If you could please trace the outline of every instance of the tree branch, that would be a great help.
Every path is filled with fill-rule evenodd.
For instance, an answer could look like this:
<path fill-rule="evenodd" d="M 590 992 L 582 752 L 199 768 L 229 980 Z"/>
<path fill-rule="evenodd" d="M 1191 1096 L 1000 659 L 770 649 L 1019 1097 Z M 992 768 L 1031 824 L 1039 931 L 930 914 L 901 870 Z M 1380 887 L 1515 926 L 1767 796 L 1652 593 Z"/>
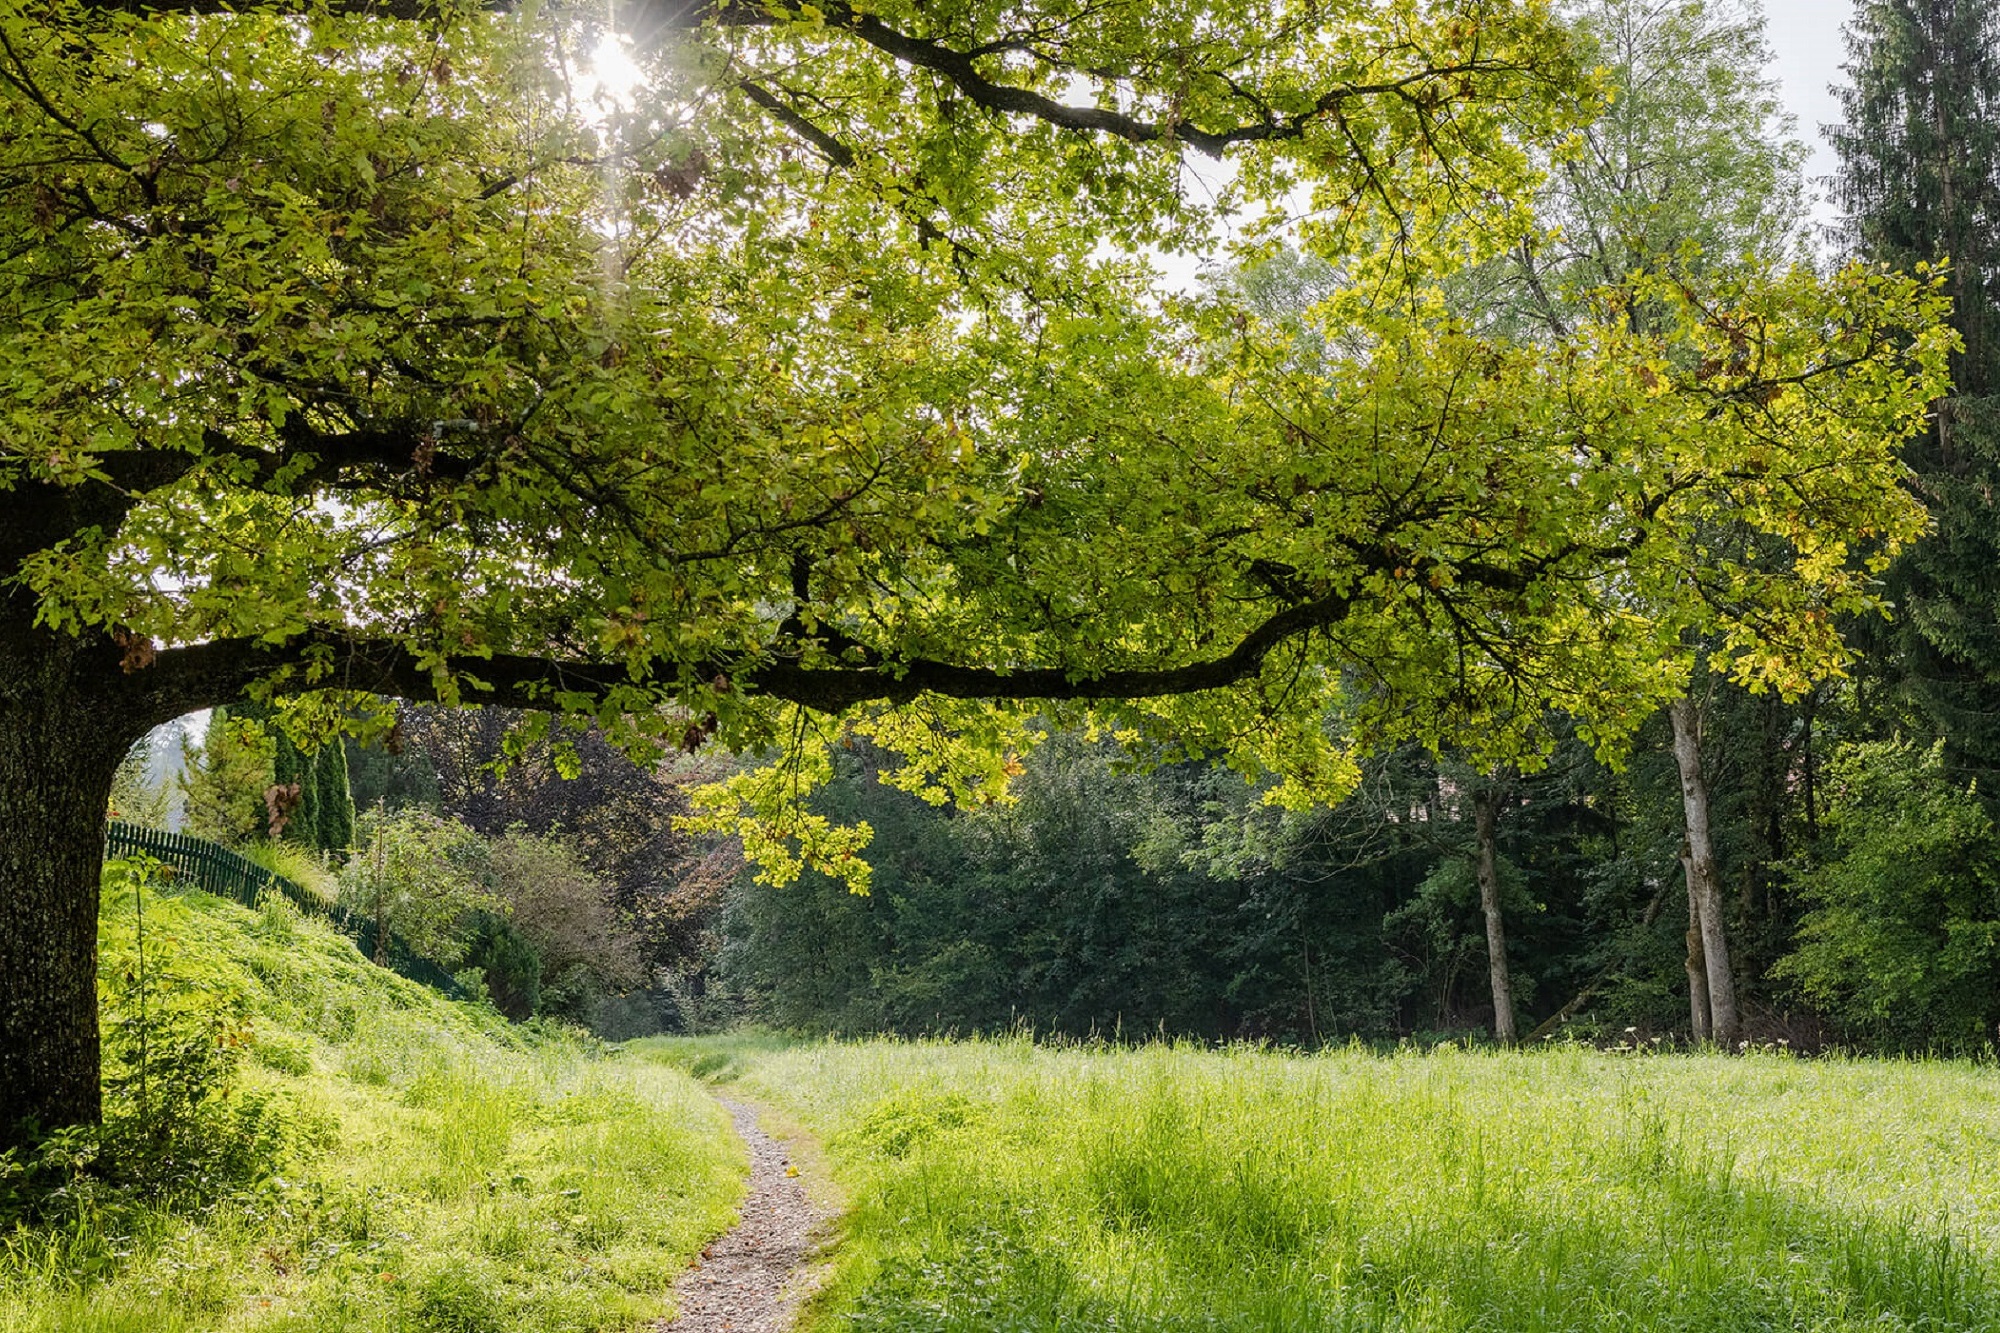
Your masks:
<path fill-rule="evenodd" d="M 1398 79 L 1340 85 L 1325 92 L 1307 109 L 1290 114 L 1275 113 L 1262 99 L 1230 82 L 1234 94 L 1258 115 L 1250 122 L 1209 129 L 1175 120 L 1153 121 L 1096 107 L 1074 107 L 1025 88 L 994 81 L 978 69 L 979 55 L 992 47 L 961 50 L 940 40 L 914 36 L 837 0 L 823 0 L 827 31 L 844 32 L 908 65 L 943 75 L 974 103 L 994 112 L 1025 115 L 1064 129 L 1105 134 L 1137 143 L 1179 141 L 1213 157 L 1238 143 L 1295 139 L 1350 100 L 1383 95 L 1402 96 L 1432 113 L 1437 105 L 1412 91 L 1424 84 L 1519 69 L 1510 62 L 1474 57 L 1463 62 L 1422 69 Z M 772 26 L 779 20 L 767 6 L 737 0 L 643 0 L 624 16 L 626 24 L 642 37 L 706 27 Z M 241 10 L 300 12 L 306 5 L 296 0 L 80 0 L 88 9 L 139 14 L 212 13 Z M 443 0 L 322 0 L 321 7 L 334 13 L 412 20 L 437 18 L 454 8 Z M 805 130 L 757 89 L 745 88 L 749 96 L 802 134 Z M 485 0 L 483 8 L 510 9 L 515 0 Z M 824 150 L 829 146 L 808 134 Z"/>
<path fill-rule="evenodd" d="M 825 131 L 756 82 L 745 80 L 737 85 L 745 95 L 802 138 L 813 144 L 830 163 L 841 168 L 850 168 L 856 160 L 854 153 L 831 134 Z"/>
<path fill-rule="evenodd" d="M 710 681 L 720 677 L 734 687 L 829 712 L 868 702 L 906 703 L 927 692 L 962 699 L 1031 700 L 1139 699 L 1223 689 L 1255 676 L 1277 646 L 1343 619 L 1352 605 L 1347 597 L 1330 596 L 1279 611 L 1251 631 L 1226 655 L 1179 666 L 1125 669 L 1086 675 L 1057 667 L 1016 669 L 966 666 L 926 659 L 861 666 L 812 667 L 787 659 L 752 662 L 720 658 L 696 664 L 660 663 L 659 685 L 676 678 Z M 438 697 L 438 678 L 401 642 L 318 629 L 276 646 L 257 638 L 234 638 L 160 650 L 127 676 L 126 698 L 151 725 L 242 697 L 252 684 L 293 668 L 277 687 L 283 694 L 335 688 L 424 701 Z M 464 702 L 549 710 L 561 692 L 600 696 L 635 682 L 623 663 L 510 654 L 460 659 L 452 667 L 486 686 L 464 690 Z M 309 681 L 296 669 L 310 660 L 326 662 L 332 671 Z"/>

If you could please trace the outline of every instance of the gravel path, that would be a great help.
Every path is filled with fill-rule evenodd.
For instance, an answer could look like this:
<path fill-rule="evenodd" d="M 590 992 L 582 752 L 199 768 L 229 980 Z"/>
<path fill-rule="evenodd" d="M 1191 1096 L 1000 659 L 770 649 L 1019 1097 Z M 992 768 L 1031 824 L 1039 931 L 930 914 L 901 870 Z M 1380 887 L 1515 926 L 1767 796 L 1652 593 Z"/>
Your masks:
<path fill-rule="evenodd" d="M 717 1098 L 733 1117 L 735 1129 L 749 1147 L 751 1159 L 750 1189 L 742 1204 L 740 1223 L 705 1249 L 693 1268 L 676 1283 L 680 1314 L 658 1327 L 676 1333 L 782 1333 L 791 1327 L 797 1308 L 809 1289 L 806 1270 L 823 1216 L 810 1204 L 800 1180 L 786 1171 L 790 1164 L 784 1146 L 759 1129 L 754 1109 L 726 1098 Z"/>

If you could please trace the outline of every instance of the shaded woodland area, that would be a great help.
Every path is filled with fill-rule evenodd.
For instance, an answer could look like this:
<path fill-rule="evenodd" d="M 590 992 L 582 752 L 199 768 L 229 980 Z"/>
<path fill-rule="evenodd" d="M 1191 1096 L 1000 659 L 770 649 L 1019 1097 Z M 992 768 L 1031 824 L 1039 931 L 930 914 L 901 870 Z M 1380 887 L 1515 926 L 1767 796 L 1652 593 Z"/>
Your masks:
<path fill-rule="evenodd" d="M 863 743 L 845 750 L 815 808 L 874 829 L 868 896 L 818 873 L 783 888 L 756 883 L 732 845 L 676 833 L 689 785 L 718 775 L 714 760 L 645 772 L 587 731 L 577 738 L 578 777 L 560 778 L 544 744 L 494 776 L 510 715 L 423 707 L 406 712 L 400 753 L 355 746 L 349 755 L 357 804 L 432 810 L 497 843 L 537 849 L 541 900 L 519 899 L 513 917 L 541 950 L 542 1010 L 613 1034 L 711 1028 L 743 1019 L 810 1033 L 1033 1031 L 1078 1036 L 1249 1038 L 1299 1044 L 1489 1033 L 1495 1018 L 1477 868 L 1479 800 L 1492 799 L 1497 872 L 1518 1033 L 1615 1041 L 1689 1037 L 1684 807 L 1668 717 L 1654 718 L 1622 771 L 1570 742 L 1544 770 L 1499 781 L 1411 748 L 1370 761 L 1357 792 L 1340 806 L 1294 814 L 1269 806 L 1234 772 L 1197 761 L 1136 768 L 1116 745 L 1058 731 L 1024 756 L 1012 804 L 937 808 L 880 780 L 877 755 Z M 2000 841 L 1980 789 L 1949 746 L 1909 737 L 1918 719 L 1872 676 L 1789 703 L 1722 685 L 1704 703 L 1705 773 L 1749 1040 L 1876 1049 L 1982 1048 L 2000 1017 L 2000 952 L 1978 944 L 2000 926 Z M 469 958 L 502 976 L 488 945 L 472 940 Z"/>

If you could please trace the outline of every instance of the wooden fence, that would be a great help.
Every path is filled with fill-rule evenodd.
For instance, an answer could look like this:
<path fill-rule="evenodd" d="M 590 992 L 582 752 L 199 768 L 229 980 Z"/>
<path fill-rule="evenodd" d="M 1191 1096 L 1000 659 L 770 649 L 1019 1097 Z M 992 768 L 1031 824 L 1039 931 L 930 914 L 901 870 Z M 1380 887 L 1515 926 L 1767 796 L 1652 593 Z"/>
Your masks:
<path fill-rule="evenodd" d="M 373 920 L 335 903 L 219 844 L 182 834 L 114 821 L 106 827 L 106 858 L 143 854 L 160 862 L 172 887 L 196 889 L 255 908 L 263 892 L 277 892 L 303 912 L 329 921 L 352 939 L 366 956 L 374 957 L 376 929 Z M 459 999 L 464 990 L 438 965 L 413 953 L 405 941 L 392 932 L 387 956 L 392 971 Z"/>
<path fill-rule="evenodd" d="M 320 916 L 330 916 L 335 907 L 302 886 L 221 845 L 192 836 L 115 821 L 107 825 L 106 857 L 145 855 L 160 861 L 174 887 L 191 887 L 254 907 L 263 891 L 276 890 L 302 910 Z"/>

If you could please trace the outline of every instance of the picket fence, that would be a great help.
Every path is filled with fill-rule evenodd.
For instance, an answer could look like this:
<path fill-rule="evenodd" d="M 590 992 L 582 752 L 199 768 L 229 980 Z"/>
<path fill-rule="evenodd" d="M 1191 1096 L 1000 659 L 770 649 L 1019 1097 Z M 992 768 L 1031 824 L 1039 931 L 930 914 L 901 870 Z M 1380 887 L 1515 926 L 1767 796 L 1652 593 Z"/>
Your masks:
<path fill-rule="evenodd" d="M 364 955 L 374 957 L 376 929 L 373 919 L 351 911 L 221 845 L 184 834 L 112 820 L 106 830 L 106 858 L 142 855 L 160 862 L 170 887 L 196 889 L 255 908 L 266 891 L 280 894 L 302 912 L 327 920 L 353 940 Z M 387 953 L 390 968 L 405 977 L 441 991 L 454 998 L 463 998 L 462 988 L 438 965 L 413 953 L 402 938 L 392 932 Z"/>

